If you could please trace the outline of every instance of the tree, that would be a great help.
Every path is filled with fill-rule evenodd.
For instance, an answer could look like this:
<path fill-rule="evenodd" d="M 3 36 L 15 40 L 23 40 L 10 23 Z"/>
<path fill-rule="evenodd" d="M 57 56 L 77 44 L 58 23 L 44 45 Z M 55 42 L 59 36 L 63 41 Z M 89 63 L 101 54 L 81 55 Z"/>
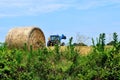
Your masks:
<path fill-rule="evenodd" d="M 84 43 L 73 43 L 74 46 L 88 46 Z"/>
<path fill-rule="evenodd" d="M 82 35 L 79 33 L 77 33 L 76 36 L 76 44 L 79 45 L 84 45 L 85 47 L 86 43 L 85 45 L 86 41 L 88 41 L 90 38 L 84 35 Z"/>
<path fill-rule="evenodd" d="M 108 45 L 113 45 L 114 43 L 114 41 L 110 41 L 110 42 L 106 44 Z"/>

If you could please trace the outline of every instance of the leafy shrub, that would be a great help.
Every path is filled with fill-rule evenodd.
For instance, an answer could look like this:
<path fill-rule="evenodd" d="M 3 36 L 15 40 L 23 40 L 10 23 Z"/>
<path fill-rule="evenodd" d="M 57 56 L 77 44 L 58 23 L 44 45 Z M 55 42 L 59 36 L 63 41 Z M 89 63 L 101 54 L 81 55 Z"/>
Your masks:
<path fill-rule="evenodd" d="M 93 43 L 93 51 L 89 53 L 91 54 L 86 55 L 82 55 L 74 49 L 75 47 L 72 43 L 73 38 L 71 37 L 69 41 L 69 45 L 68 45 L 66 50 L 65 51 L 61 51 L 59 46 L 57 44 L 53 50 L 47 48 L 39 49 L 35 51 L 32 50 L 32 45 L 30 51 L 28 51 L 25 47 L 24 50 L 12 49 L 13 50 L 7 49 L 8 48 L 4 45 L 1 45 L 0 48 L 0 80 L 120 80 L 120 53 L 119 55 L 120 47 L 119 49 L 120 45 L 118 39 L 118 37 L 116 33 L 113 34 L 113 47 L 106 49 L 105 42 L 105 35 L 103 32 L 97 39 L 97 43 L 94 42 L 94 39 L 92 39 Z"/>

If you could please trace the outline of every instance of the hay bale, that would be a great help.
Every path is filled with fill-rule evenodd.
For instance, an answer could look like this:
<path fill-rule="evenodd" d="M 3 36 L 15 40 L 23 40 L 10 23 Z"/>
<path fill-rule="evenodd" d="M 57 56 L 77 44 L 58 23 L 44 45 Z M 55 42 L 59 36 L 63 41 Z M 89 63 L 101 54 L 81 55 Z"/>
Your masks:
<path fill-rule="evenodd" d="M 24 48 L 25 42 L 27 45 L 28 49 L 30 49 L 30 46 L 31 44 L 34 50 L 39 48 L 45 46 L 45 38 L 44 34 L 40 28 L 34 27 L 18 27 L 20 28 L 16 27 L 18 28 L 14 28 L 9 31 L 6 37 L 6 40 L 5 41 L 9 49 L 10 48 Z"/>

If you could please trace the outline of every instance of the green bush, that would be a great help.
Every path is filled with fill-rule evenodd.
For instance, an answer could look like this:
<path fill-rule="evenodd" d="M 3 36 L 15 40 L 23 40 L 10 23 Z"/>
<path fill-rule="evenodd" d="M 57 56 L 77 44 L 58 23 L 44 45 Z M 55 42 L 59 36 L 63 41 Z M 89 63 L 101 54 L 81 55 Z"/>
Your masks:
<path fill-rule="evenodd" d="M 73 48 L 75 48 L 73 44 L 72 43 L 72 37 L 70 38 L 69 45 L 68 45 L 66 50 L 65 51 L 61 51 L 59 46 L 57 44 L 53 50 L 47 48 L 39 49 L 35 51 L 32 50 L 32 46 L 31 45 L 31 49 L 29 52 L 25 47 L 23 50 L 13 49 L 8 49 L 5 44 L 0 45 L 0 80 L 120 80 L 120 53 L 120 45 L 118 40 L 118 36 L 115 32 L 113 35 L 113 47 L 111 47 L 107 49 L 105 47 L 105 33 L 102 33 L 97 39 L 97 43 L 94 42 L 94 39 L 92 39 L 93 43 L 93 51 L 92 51 L 87 55 L 82 55 Z"/>

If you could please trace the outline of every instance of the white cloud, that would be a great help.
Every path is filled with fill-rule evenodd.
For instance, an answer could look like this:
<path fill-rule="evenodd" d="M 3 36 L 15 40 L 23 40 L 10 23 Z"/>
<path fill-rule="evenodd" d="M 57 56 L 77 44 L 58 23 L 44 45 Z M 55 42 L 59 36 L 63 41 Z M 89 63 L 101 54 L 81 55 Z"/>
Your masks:
<path fill-rule="evenodd" d="M 62 4 L 49 4 L 47 5 L 37 6 L 29 8 L 28 11 L 29 12 L 31 13 L 29 14 L 42 13 L 46 13 L 58 10 L 58 9 L 68 7 L 66 5 Z"/>
<path fill-rule="evenodd" d="M 77 6 L 74 6 L 78 9 L 82 10 L 86 10 L 94 8 L 104 7 L 105 6 L 109 6 L 114 7 L 120 5 L 120 0 L 86 0 L 82 1 L 78 2 L 80 3 L 74 4 Z"/>
<path fill-rule="evenodd" d="M 57 10 L 63 9 L 67 9 L 72 7 L 74 8 L 81 9 L 79 10 L 84 9 L 91 9 L 91 8 L 104 6 L 112 4 L 119 4 L 120 2 L 120 0 L 0 0 L 0 17 L 18 16 L 29 15 L 39 15 L 40 13 L 44 13 L 53 12 Z"/>
<path fill-rule="evenodd" d="M 18 0 L 20 1 L 16 0 L 1 0 L 0 3 L 0 17 L 10 16 L 14 16 L 29 15 L 35 15 L 40 13 L 44 13 L 51 12 L 61 9 L 63 9 L 67 7 L 67 2 L 65 1 L 61 2 L 63 1 L 57 0 Z"/>

